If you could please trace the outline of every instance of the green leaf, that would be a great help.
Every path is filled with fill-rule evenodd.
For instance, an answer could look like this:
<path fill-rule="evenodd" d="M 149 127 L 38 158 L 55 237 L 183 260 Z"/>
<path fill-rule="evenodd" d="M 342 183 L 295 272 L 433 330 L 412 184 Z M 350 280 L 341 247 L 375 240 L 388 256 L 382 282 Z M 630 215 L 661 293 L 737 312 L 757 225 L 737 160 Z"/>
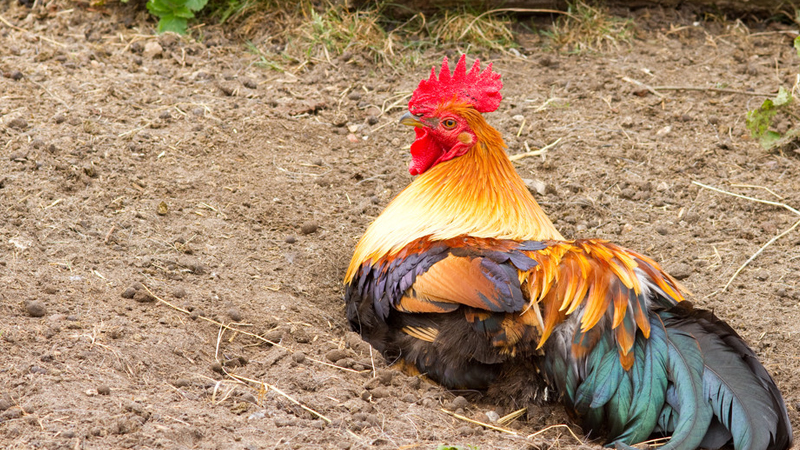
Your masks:
<path fill-rule="evenodd" d="M 186 0 L 185 3 L 185 7 L 193 11 L 199 11 L 207 4 L 208 0 Z"/>
<path fill-rule="evenodd" d="M 777 114 L 777 110 L 772 99 L 766 99 L 760 107 L 747 113 L 746 120 L 746 127 L 751 133 L 752 137 L 759 139 L 766 133 L 769 128 L 772 118 Z"/>
<path fill-rule="evenodd" d="M 793 45 L 797 52 L 799 58 L 800 56 L 800 36 L 797 36 L 794 40 L 794 41 Z M 800 19 L 800 10 L 798 10 L 798 16 Z"/>
<path fill-rule="evenodd" d="M 178 17 L 170 15 L 168 16 L 163 16 L 159 21 L 157 29 L 158 33 L 162 33 L 170 31 L 180 34 L 185 34 L 187 30 L 187 24 L 188 22 L 186 18 Z"/>
<path fill-rule="evenodd" d="M 791 102 L 792 98 L 791 93 L 781 86 L 777 95 L 773 101 L 774 106 L 779 107 L 783 106 Z"/>

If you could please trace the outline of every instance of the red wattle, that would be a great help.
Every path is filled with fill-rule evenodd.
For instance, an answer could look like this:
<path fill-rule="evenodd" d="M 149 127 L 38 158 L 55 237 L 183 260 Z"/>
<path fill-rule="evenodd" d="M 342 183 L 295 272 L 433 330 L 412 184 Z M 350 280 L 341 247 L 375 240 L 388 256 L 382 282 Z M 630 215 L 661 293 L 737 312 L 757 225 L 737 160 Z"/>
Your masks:
<path fill-rule="evenodd" d="M 421 174 L 428 170 L 445 152 L 428 137 L 428 129 L 421 127 L 415 127 L 416 139 L 412 144 L 410 150 L 412 160 L 409 165 L 409 173 L 413 176 Z"/>

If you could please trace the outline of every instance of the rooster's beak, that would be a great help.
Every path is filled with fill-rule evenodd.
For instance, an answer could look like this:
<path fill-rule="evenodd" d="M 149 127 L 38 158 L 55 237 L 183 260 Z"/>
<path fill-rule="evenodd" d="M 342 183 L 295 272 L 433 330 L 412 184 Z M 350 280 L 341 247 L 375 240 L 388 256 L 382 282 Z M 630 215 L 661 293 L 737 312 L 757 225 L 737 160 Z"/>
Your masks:
<path fill-rule="evenodd" d="M 404 115 L 400 117 L 399 123 L 405 125 L 416 127 L 423 127 L 424 125 L 420 120 L 421 115 L 415 115 L 407 111 Z"/>

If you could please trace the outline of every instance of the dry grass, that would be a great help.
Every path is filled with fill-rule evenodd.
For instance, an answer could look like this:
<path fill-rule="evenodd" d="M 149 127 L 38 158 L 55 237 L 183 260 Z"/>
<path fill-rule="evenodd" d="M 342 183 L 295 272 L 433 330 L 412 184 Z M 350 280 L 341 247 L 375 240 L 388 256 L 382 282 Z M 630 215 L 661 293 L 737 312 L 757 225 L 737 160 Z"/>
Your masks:
<path fill-rule="evenodd" d="M 611 16 L 606 8 L 599 6 L 593 6 L 581 1 L 569 6 L 568 13 L 560 17 L 554 22 L 551 30 L 542 32 L 550 39 L 550 44 L 553 48 L 569 52 L 602 51 L 610 47 L 615 49 L 622 43 L 629 42 L 633 37 L 634 29 L 632 20 Z"/>
<path fill-rule="evenodd" d="M 444 10 L 430 16 L 418 12 L 409 18 L 397 19 L 386 13 L 388 5 L 380 1 L 359 9 L 349 9 L 343 2 L 318 4 L 307 0 L 295 2 L 287 0 L 216 0 L 208 17 L 224 23 L 233 24 L 237 35 L 250 41 L 250 50 L 260 57 L 259 65 L 277 70 L 300 66 L 313 62 L 334 62 L 335 58 L 345 53 L 360 54 L 374 63 L 393 67 L 415 65 L 422 60 L 425 52 L 433 49 L 454 48 L 462 52 L 469 53 L 489 50 L 504 53 L 517 47 L 511 27 L 515 20 L 510 14 L 511 10 L 480 11 L 464 7 Z M 610 16 L 606 9 L 579 2 L 570 7 L 568 12 L 555 20 L 551 28 L 541 31 L 549 48 L 571 52 L 596 51 L 630 40 L 633 35 L 632 21 Z"/>

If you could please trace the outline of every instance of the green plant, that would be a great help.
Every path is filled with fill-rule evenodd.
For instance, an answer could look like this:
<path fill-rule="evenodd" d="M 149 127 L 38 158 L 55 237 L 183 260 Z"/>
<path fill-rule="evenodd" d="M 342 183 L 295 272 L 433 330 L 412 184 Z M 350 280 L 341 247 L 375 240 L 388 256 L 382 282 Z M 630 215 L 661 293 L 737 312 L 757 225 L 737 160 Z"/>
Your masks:
<path fill-rule="evenodd" d="M 775 98 L 765 100 L 760 107 L 748 112 L 746 116 L 746 126 L 753 138 L 758 140 L 764 149 L 771 150 L 783 147 L 800 137 L 800 128 L 796 125 L 782 132 L 774 128 L 774 119 L 779 115 L 784 116 L 788 115 L 796 120 L 800 120 L 793 110 L 797 107 L 793 93 L 798 84 L 797 81 L 791 91 L 781 86 Z M 800 58 L 800 35 L 794 39 L 794 46 Z M 800 74 L 797 79 L 800 81 Z"/>
<path fill-rule="evenodd" d="M 195 17 L 194 13 L 200 11 L 206 4 L 208 0 L 148 0 L 146 7 L 151 13 L 159 18 L 157 32 L 161 33 L 169 31 L 175 32 L 184 35 L 187 31 L 188 20 Z"/>

